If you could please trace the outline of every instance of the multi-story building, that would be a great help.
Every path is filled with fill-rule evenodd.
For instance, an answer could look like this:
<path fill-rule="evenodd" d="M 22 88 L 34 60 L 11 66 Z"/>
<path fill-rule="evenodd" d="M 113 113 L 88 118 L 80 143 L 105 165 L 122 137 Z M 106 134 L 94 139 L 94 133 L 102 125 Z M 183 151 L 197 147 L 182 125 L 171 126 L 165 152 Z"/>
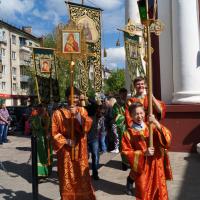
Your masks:
<path fill-rule="evenodd" d="M 41 42 L 41 38 L 36 37 L 32 35 L 32 27 L 24 27 L 20 29 L 5 22 L 0 20 L 0 58 L 1 62 L 0 75 L 0 98 L 6 99 L 6 105 L 22 105 L 27 104 L 27 100 L 30 99 L 31 93 L 29 85 L 29 77 L 27 73 L 27 67 L 30 67 L 31 54 L 31 50 L 28 46 L 36 47 L 40 46 Z"/>

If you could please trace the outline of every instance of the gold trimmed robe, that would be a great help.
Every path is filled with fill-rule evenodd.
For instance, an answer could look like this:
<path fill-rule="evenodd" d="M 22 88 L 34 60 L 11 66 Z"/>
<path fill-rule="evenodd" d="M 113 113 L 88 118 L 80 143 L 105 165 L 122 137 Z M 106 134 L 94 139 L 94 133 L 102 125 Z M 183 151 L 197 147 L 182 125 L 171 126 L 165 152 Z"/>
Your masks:
<path fill-rule="evenodd" d="M 131 167 L 131 171 L 130 174 L 131 178 L 135 181 L 136 191 L 136 196 L 135 194 L 137 200 L 168 200 L 168 196 L 166 182 L 167 179 L 172 180 L 172 173 L 168 156 L 167 151 L 170 145 L 171 141 L 171 134 L 169 130 L 165 127 L 161 125 L 162 132 L 159 132 L 154 126 L 153 131 L 153 135 L 155 152 L 153 156 L 145 156 L 144 154 L 148 148 L 149 142 L 149 132 L 146 123 L 142 130 L 137 130 L 134 128 L 129 128 L 124 134 L 122 140 L 122 152 L 126 157 Z"/>
<path fill-rule="evenodd" d="M 94 191 L 91 184 L 91 180 L 89 172 L 88 156 L 87 149 L 87 137 L 86 135 L 89 131 L 91 127 L 92 123 L 92 119 L 88 117 L 87 111 L 83 107 L 79 107 L 78 110 L 81 118 L 81 122 L 75 118 L 74 124 L 75 130 L 75 158 L 72 162 L 72 156 L 71 149 L 73 149 L 66 144 L 66 139 L 70 139 L 70 129 L 71 115 L 68 109 L 63 109 L 55 111 L 52 118 L 52 130 L 53 146 L 58 158 L 57 162 L 61 199 L 64 200 L 95 200 Z"/>

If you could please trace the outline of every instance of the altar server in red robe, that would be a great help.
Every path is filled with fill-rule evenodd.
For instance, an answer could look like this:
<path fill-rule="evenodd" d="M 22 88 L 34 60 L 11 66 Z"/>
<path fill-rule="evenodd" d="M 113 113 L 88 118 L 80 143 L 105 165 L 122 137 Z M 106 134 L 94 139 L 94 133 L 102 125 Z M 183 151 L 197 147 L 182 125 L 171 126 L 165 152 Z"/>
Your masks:
<path fill-rule="evenodd" d="M 142 104 L 137 102 L 132 104 L 129 108 L 130 116 L 132 117 L 133 121 L 132 127 L 128 128 L 125 132 L 122 139 L 122 152 L 126 157 L 131 167 L 131 171 L 130 176 L 135 182 L 135 191 L 136 200 L 168 200 L 168 195 L 166 183 L 166 179 L 172 180 L 172 173 L 168 156 L 167 151 L 170 145 L 171 141 L 171 134 L 169 130 L 158 122 L 154 116 L 155 115 L 149 116 L 148 123 L 153 123 L 153 139 L 154 147 L 149 147 L 149 131 L 148 126 L 145 122 L 145 113 L 144 108 Z"/>

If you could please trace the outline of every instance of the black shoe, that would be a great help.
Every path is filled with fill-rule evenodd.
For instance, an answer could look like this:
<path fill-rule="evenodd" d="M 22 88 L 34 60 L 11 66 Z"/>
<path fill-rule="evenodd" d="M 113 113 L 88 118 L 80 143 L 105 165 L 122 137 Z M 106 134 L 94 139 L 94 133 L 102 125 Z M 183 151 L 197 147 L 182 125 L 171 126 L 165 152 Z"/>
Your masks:
<path fill-rule="evenodd" d="M 134 195 L 133 192 L 133 184 L 134 180 L 132 180 L 128 175 L 127 179 L 126 190 L 125 191 L 127 195 L 133 196 Z"/>
<path fill-rule="evenodd" d="M 8 139 L 3 142 L 4 143 L 10 143 L 10 139 L 9 141 Z"/>
<path fill-rule="evenodd" d="M 1 143 L 0 141 L 0 145 L 3 145 L 2 141 Z"/>
<path fill-rule="evenodd" d="M 124 163 L 122 163 L 122 169 L 123 171 L 127 171 L 128 170 L 128 166 Z"/>
<path fill-rule="evenodd" d="M 99 180 L 100 179 L 98 175 L 93 175 L 93 179 L 95 180 Z"/>
<path fill-rule="evenodd" d="M 130 196 L 134 196 L 133 191 L 134 190 L 130 190 L 126 188 L 125 193 Z"/>

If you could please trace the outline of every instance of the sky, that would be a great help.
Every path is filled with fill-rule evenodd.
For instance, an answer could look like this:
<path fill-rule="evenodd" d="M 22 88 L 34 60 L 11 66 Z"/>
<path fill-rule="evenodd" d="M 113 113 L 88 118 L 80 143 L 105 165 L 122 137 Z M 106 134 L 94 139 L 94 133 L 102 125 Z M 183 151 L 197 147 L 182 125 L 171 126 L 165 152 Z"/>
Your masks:
<path fill-rule="evenodd" d="M 65 0 L 0 0 L 0 18 L 6 22 L 20 28 L 23 26 L 32 26 L 33 31 L 33 35 L 40 37 L 49 33 L 53 31 L 57 24 L 62 23 L 67 23 L 68 19 L 69 19 L 68 12 L 65 2 Z M 125 24 L 125 11 L 124 4 L 125 0 L 84 0 L 84 4 L 102 9 L 102 49 L 106 47 L 107 53 L 107 58 L 102 58 L 102 62 L 108 69 L 124 68 L 125 64 L 125 54 L 124 47 L 123 34 L 116 29 L 119 28 L 123 28 Z M 116 42 L 119 37 L 120 41 L 121 47 L 116 47 Z M 81 3 L 81 0 L 74 0 L 70 2 Z"/>

